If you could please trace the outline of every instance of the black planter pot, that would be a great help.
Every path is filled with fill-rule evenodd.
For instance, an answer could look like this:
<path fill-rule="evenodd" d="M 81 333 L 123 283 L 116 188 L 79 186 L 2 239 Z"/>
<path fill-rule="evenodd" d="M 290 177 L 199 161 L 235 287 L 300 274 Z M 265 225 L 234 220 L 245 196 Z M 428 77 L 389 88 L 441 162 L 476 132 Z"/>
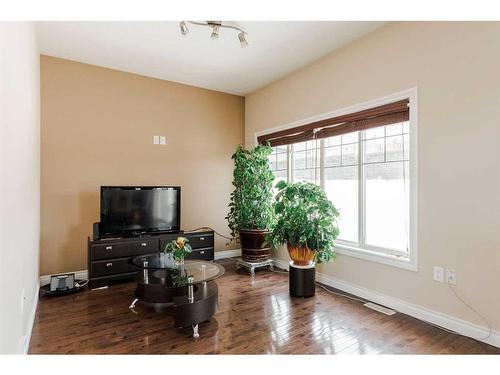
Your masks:
<path fill-rule="evenodd" d="M 267 230 L 239 230 L 242 253 L 242 259 L 247 262 L 254 263 L 265 261 L 269 259 L 271 254 L 271 247 L 264 247 L 265 238 L 269 231 Z"/>

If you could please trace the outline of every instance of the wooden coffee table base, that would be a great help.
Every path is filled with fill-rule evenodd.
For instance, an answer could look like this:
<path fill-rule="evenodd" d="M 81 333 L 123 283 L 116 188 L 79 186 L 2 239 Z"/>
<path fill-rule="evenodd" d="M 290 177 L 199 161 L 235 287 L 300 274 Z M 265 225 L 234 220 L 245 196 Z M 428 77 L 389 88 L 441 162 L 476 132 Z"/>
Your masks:
<path fill-rule="evenodd" d="M 150 304 L 157 305 L 172 304 L 175 326 L 181 328 L 191 326 L 193 329 L 193 338 L 199 338 L 198 324 L 210 320 L 216 312 L 218 305 L 218 289 L 217 284 L 213 281 L 209 281 L 191 286 L 169 289 L 160 284 L 138 284 L 135 293 L 136 298 L 129 307 L 133 310 L 137 301 L 142 301 Z M 192 287 L 192 294 L 188 291 Z"/>

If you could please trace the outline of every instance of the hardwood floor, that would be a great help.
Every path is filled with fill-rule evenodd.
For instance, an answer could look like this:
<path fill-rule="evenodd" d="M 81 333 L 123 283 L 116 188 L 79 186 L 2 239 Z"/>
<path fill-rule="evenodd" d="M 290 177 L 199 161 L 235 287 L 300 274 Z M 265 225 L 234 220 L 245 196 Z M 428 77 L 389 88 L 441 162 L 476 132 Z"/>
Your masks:
<path fill-rule="evenodd" d="M 403 314 L 388 316 L 366 308 L 360 302 L 333 295 L 319 288 L 314 297 L 306 299 L 289 298 L 288 289 L 288 275 L 259 270 L 254 279 L 243 272 L 235 273 L 233 260 L 223 260 L 226 274 L 217 281 L 219 288 L 219 309 L 211 321 L 200 325 L 200 339 L 192 339 L 190 329 L 180 330 L 173 327 L 173 320 L 168 312 L 159 313 L 138 303 L 135 315 L 128 307 L 133 298 L 134 283 L 119 284 L 103 290 L 85 291 L 77 294 L 54 298 L 40 298 L 30 345 L 30 353 L 105 354 L 217 354 L 375 354 L 379 353 L 430 354 L 500 354 L 500 349 L 469 338 L 445 332 L 435 327 Z"/>

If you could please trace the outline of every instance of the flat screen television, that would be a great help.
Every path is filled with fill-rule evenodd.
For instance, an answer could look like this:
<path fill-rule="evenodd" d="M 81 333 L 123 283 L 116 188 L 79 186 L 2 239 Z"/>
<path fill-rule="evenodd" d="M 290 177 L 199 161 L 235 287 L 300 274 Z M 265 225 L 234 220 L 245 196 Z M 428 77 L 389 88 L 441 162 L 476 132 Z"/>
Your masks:
<path fill-rule="evenodd" d="M 105 237 L 128 235 L 137 235 L 155 232 L 174 232 L 180 230 L 180 213 L 181 191 L 180 187 L 166 186 L 147 187 L 111 186 L 102 186 L 100 194 L 101 233 Z"/>

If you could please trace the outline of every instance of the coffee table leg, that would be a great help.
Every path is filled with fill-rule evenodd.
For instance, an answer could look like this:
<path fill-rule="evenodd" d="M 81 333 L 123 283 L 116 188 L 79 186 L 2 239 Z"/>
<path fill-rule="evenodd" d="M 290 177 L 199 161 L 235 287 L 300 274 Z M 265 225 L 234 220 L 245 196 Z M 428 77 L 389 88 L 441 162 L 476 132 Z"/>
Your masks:
<path fill-rule="evenodd" d="M 138 299 L 137 298 L 133 300 L 133 301 L 129 307 L 131 309 L 135 308 L 136 302 L 138 302 Z"/>
<path fill-rule="evenodd" d="M 193 330 L 193 336 L 191 337 L 195 338 L 199 338 L 200 337 L 198 331 L 198 324 L 192 326 Z"/>

